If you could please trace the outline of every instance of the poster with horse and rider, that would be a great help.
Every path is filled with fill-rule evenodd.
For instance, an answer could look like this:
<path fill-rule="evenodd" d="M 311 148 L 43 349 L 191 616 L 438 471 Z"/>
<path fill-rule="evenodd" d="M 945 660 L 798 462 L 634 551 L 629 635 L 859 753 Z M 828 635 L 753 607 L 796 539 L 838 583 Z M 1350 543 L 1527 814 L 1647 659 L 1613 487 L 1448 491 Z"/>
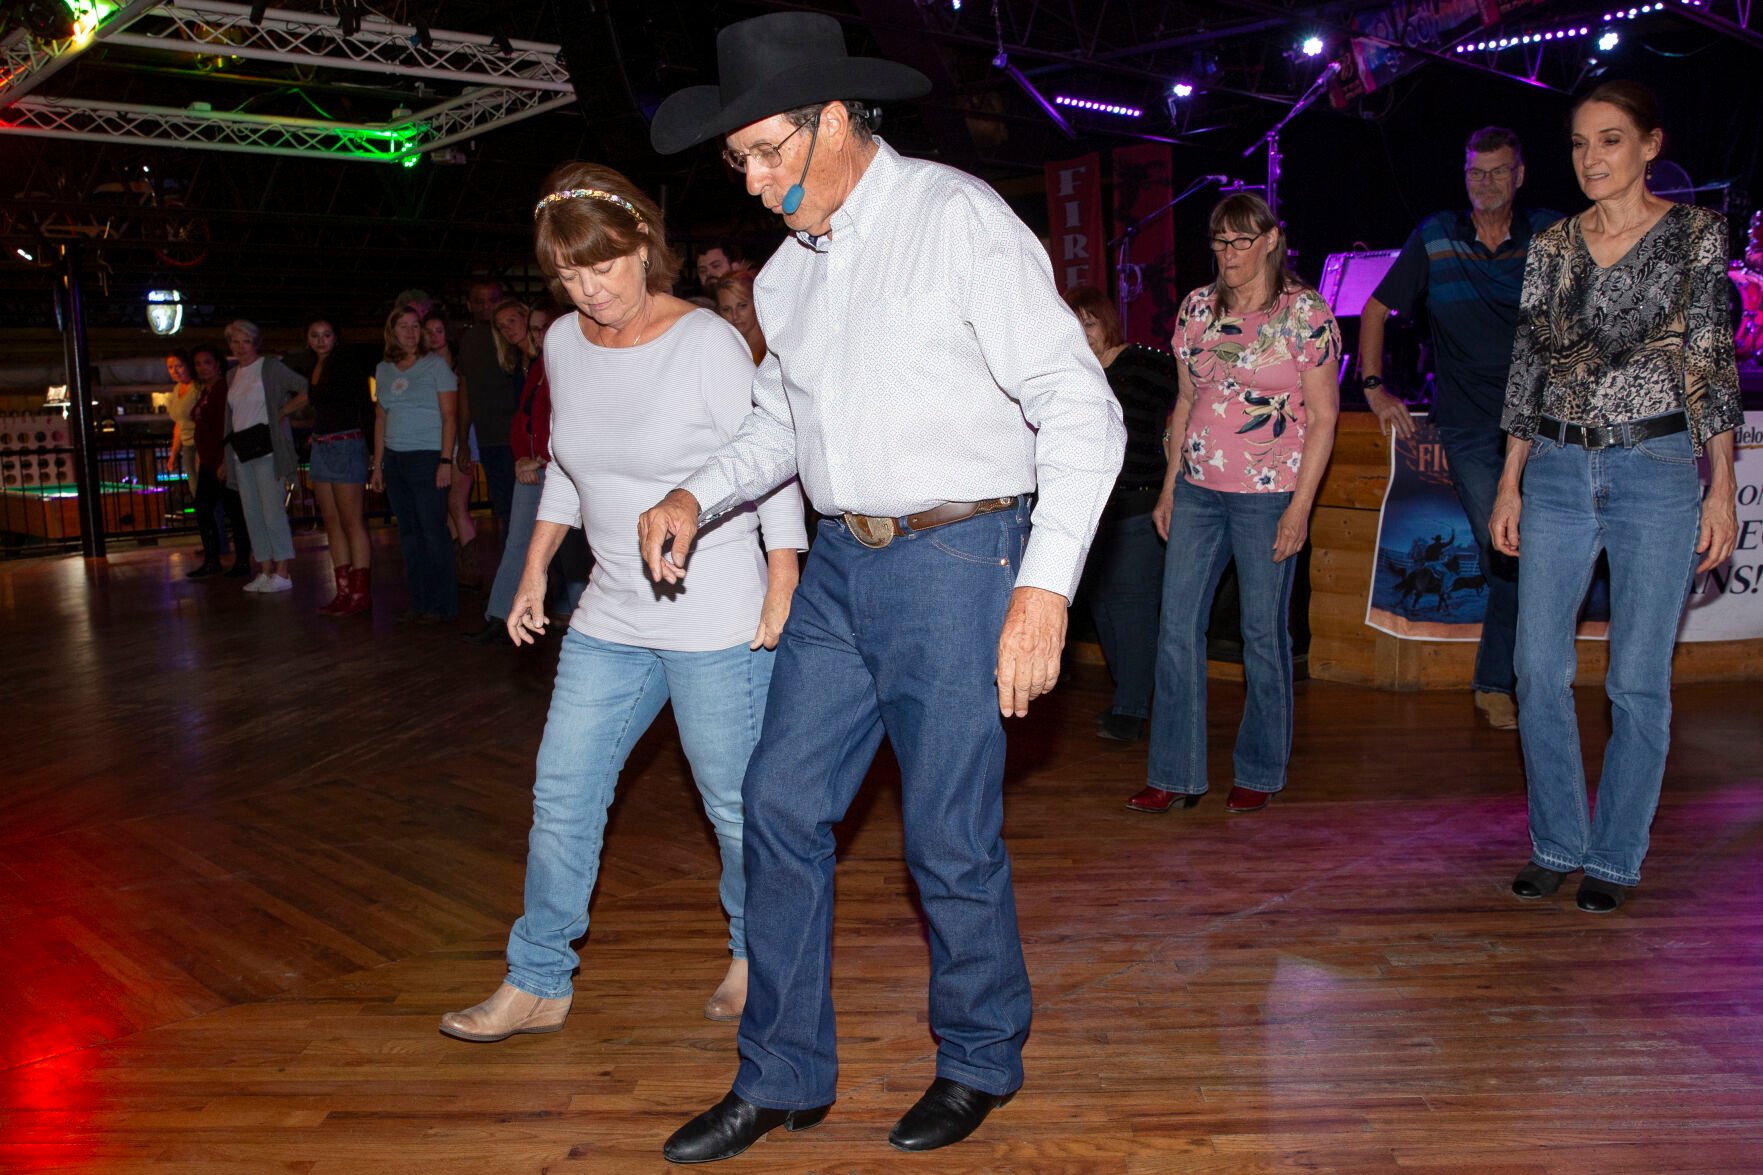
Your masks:
<path fill-rule="evenodd" d="M 1366 624 L 1400 638 L 1439 641 L 1479 641 L 1487 591 L 1487 572 L 1478 540 L 1450 479 L 1448 461 L 1434 426 L 1425 415 L 1416 414 L 1414 435 L 1396 439 L 1392 447 L 1392 467 L 1382 507 Z M 1608 616 L 1608 575 L 1601 558 L 1581 612 L 1578 634 L 1583 638 L 1602 638 L 1606 635 Z"/>
<path fill-rule="evenodd" d="M 1391 471 L 1382 506 L 1366 624 L 1402 639 L 1442 641 L 1478 641 L 1487 594 L 1487 569 L 1483 567 L 1481 549 L 1451 481 L 1445 451 L 1430 420 L 1417 414 L 1414 434 L 1393 444 Z M 1763 411 L 1751 410 L 1735 432 L 1735 465 L 1738 536 L 1730 559 L 1694 576 L 1677 637 L 1680 643 L 1763 639 Z M 1607 564 L 1601 555 L 1580 612 L 1578 636 L 1584 639 L 1608 639 L 1609 591 Z M 1704 457 L 1703 482 L 1709 481 Z"/>

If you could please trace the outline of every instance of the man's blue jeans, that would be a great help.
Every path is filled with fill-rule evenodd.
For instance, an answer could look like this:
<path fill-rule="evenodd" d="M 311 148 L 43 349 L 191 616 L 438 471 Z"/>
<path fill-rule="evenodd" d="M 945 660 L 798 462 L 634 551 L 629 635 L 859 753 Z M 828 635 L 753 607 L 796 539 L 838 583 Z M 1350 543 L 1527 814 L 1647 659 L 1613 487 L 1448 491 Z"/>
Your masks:
<path fill-rule="evenodd" d="M 1031 1022 L 1031 994 L 1017 928 L 1009 858 L 1002 839 L 1005 742 L 994 678 L 1000 632 L 1029 531 L 1026 503 L 1013 509 L 898 538 L 882 550 L 863 547 L 840 519 L 822 520 L 781 641 L 763 736 L 745 778 L 749 992 L 739 1034 L 740 1067 L 733 1090 L 750 1103 L 773 1108 L 808 1108 L 833 1102 L 837 1092 L 836 1033 L 830 987 L 835 825 L 845 816 L 886 733 L 901 768 L 905 858 L 927 919 L 931 955 L 930 1026 L 938 1038 L 936 1074 L 991 1094 L 1012 1093 L 1022 1082 L 1021 1049 Z"/>
<path fill-rule="evenodd" d="M 1490 541 L 1489 522 L 1504 464 L 1505 433 L 1493 425 L 1486 428 L 1438 428 L 1453 483 L 1480 550 L 1482 571 L 1486 579 L 1484 616 L 1473 679 L 1474 690 L 1510 694 L 1516 689 L 1513 662 L 1518 610 L 1518 561 L 1497 552 Z"/>
<path fill-rule="evenodd" d="M 533 995 L 552 999 L 569 994 L 578 956 L 570 945 L 586 932 L 609 809 L 618 777 L 631 749 L 670 698 L 684 751 L 721 848 L 720 898 L 730 921 L 730 949 L 735 958 L 745 957 L 741 780 L 760 731 L 775 655 L 771 650 L 750 651 L 745 644 L 714 652 L 670 652 L 600 641 L 571 629 L 566 632 L 545 731 L 538 754 L 523 913 L 511 932 L 507 950 L 509 984 Z"/>
<path fill-rule="evenodd" d="M 1112 713 L 1143 719 L 1149 715 L 1152 689 L 1165 552 L 1149 511 L 1117 516 L 1105 512 L 1091 549 L 1088 601 L 1106 663 L 1115 682 Z"/>
<path fill-rule="evenodd" d="M 1297 557 L 1276 563 L 1272 556 L 1279 518 L 1291 501 L 1290 493 L 1215 492 L 1178 479 L 1175 489 L 1165 572 L 1148 764 L 1149 786 L 1188 795 L 1207 791 L 1207 631 L 1214 594 L 1227 562 L 1235 558 L 1247 696 L 1234 751 L 1234 783 L 1252 791 L 1277 792 L 1284 788 L 1292 738 L 1293 685 L 1291 640 L 1287 614 Z"/>
<path fill-rule="evenodd" d="M 1669 741 L 1672 654 L 1696 559 L 1702 489 L 1689 436 L 1681 434 L 1595 451 L 1535 438 L 1523 473 L 1520 533 L 1522 568 L 1517 642 L 1519 719 L 1529 796 L 1529 820 L 1534 862 L 1557 872 L 1575 871 L 1620 885 L 1636 885 L 1662 783 Z M 1613 708 L 1594 817 L 1590 816 L 1572 687 L 1577 666 L 1576 619 L 1600 550 L 1607 553 L 1612 587 L 1606 692 Z"/>

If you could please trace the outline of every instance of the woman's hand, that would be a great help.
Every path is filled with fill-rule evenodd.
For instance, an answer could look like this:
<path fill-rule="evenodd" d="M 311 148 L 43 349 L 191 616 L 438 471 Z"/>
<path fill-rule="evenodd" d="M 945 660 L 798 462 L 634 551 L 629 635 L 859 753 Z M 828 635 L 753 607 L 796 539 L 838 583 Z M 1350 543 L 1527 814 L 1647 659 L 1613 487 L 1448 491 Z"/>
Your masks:
<path fill-rule="evenodd" d="M 519 483 L 527 485 L 535 485 L 540 483 L 540 473 L 545 463 L 535 458 L 523 458 L 518 458 L 515 464 L 516 479 Z"/>
<path fill-rule="evenodd" d="M 755 638 L 749 646 L 750 650 L 775 649 L 790 612 L 794 590 L 767 590 L 762 607 L 760 619 Z"/>
<path fill-rule="evenodd" d="M 445 463 L 438 463 L 435 476 L 435 487 L 442 490 L 449 488 L 452 482 L 453 470 L 452 465 Z"/>
<path fill-rule="evenodd" d="M 383 472 L 380 466 L 376 463 L 370 467 L 370 474 L 365 488 L 374 492 L 384 492 Z"/>
<path fill-rule="evenodd" d="M 1275 542 L 1272 551 L 1274 562 L 1282 562 L 1296 554 L 1302 549 L 1307 538 L 1308 528 L 1309 504 L 1294 501 L 1282 513 L 1277 525 Z"/>
<path fill-rule="evenodd" d="M 174 448 L 168 457 L 165 466 L 167 474 L 177 474 L 179 467 L 179 450 Z"/>
<path fill-rule="evenodd" d="M 1498 491 L 1495 503 L 1490 515 L 1489 526 L 1490 538 L 1497 551 L 1511 557 L 1519 557 L 1519 525 L 1523 499 L 1519 490 L 1502 483 Z"/>
<path fill-rule="evenodd" d="M 1167 543 L 1169 537 L 1173 507 L 1173 492 L 1167 488 L 1161 494 L 1152 512 L 1152 521 L 1159 537 Z"/>
<path fill-rule="evenodd" d="M 543 572 L 536 575 L 524 571 L 505 623 L 510 637 L 517 646 L 532 644 L 546 629 L 548 621 L 544 606 L 547 583 Z"/>
<path fill-rule="evenodd" d="M 1699 540 L 1695 551 L 1704 555 L 1696 569 L 1697 573 L 1705 572 L 1725 561 L 1733 551 L 1737 535 L 1736 500 L 1734 490 L 1716 487 L 1710 490 L 1704 500 L 1701 508 Z"/>

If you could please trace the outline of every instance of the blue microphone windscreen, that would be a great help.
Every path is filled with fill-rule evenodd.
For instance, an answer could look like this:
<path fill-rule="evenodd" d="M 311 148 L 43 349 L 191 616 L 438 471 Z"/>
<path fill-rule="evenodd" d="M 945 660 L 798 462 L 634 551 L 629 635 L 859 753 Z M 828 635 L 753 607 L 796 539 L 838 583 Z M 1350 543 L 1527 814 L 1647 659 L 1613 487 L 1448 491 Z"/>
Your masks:
<path fill-rule="evenodd" d="M 781 211 L 786 215 L 792 215 L 798 210 L 805 196 L 804 187 L 799 183 L 789 187 L 781 203 Z"/>

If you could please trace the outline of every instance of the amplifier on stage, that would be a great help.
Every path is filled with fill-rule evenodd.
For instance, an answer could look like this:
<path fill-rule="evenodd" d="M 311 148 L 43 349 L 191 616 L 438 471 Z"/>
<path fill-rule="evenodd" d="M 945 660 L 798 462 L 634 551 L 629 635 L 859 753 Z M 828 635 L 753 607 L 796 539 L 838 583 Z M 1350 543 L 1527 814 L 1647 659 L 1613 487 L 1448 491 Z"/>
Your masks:
<path fill-rule="evenodd" d="M 1393 266 L 1399 254 L 1399 249 L 1330 254 L 1326 260 L 1318 289 L 1337 317 L 1356 317 L 1361 315 L 1365 304 L 1385 275 Z"/>

